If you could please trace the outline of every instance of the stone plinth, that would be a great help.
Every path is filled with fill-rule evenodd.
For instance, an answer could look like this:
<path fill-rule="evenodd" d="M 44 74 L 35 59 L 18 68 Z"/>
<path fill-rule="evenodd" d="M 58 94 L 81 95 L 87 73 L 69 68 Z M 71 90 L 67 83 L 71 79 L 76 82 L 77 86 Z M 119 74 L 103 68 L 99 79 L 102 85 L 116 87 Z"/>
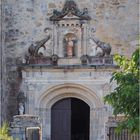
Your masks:
<path fill-rule="evenodd" d="M 62 58 L 64 59 L 59 59 L 58 61 L 58 65 L 76 65 L 81 64 L 81 63 L 80 59 L 76 58 Z"/>
<path fill-rule="evenodd" d="M 18 115 L 14 116 L 14 120 L 11 124 L 11 133 L 14 139 L 18 138 L 18 139 L 22 140 L 26 140 L 26 129 L 29 128 L 37 128 L 41 129 L 40 121 L 38 117 L 39 116 L 30 115 L 24 114 L 26 115 Z"/>

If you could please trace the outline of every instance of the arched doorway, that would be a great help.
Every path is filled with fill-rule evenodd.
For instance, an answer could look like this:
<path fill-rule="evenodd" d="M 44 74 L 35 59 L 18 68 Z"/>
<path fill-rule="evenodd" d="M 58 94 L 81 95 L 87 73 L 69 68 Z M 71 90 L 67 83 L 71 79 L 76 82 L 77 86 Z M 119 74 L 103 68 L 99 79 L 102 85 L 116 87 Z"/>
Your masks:
<path fill-rule="evenodd" d="M 75 98 L 67 98 L 60 100 L 53 105 L 51 111 L 51 140 L 89 140 L 89 127 L 90 111 L 90 107 L 83 101 L 79 99 Z"/>

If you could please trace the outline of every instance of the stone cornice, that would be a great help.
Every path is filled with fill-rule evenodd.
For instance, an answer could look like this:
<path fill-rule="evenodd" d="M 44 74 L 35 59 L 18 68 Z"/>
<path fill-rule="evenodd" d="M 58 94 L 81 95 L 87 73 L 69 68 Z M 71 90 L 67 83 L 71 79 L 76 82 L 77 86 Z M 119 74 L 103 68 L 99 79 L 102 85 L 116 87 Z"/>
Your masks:
<path fill-rule="evenodd" d="M 31 70 L 40 71 L 40 70 L 47 71 L 62 71 L 62 70 L 66 72 L 71 72 L 77 70 L 86 70 L 84 69 L 89 70 L 96 70 L 94 71 L 99 70 L 104 71 L 109 70 L 113 71 L 119 68 L 118 66 L 111 64 L 113 65 L 60 65 L 56 66 L 44 64 L 33 64 L 25 65 L 27 64 L 23 65 L 25 64 L 21 65 L 23 64 L 17 66 L 24 71 L 24 70 L 27 71 L 25 70 L 30 71 L 30 70 L 33 71 Z"/>

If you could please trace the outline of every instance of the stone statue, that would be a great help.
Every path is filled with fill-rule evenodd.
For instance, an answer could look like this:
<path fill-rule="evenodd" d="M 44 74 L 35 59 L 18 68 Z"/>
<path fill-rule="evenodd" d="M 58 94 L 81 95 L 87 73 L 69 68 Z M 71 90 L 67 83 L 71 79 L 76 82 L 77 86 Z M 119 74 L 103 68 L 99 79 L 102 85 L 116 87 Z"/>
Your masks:
<path fill-rule="evenodd" d="M 97 45 L 91 38 L 89 41 L 89 50 L 88 55 L 91 56 L 98 56 L 102 55 L 103 52 L 101 48 L 97 47 Z"/>
<path fill-rule="evenodd" d="M 67 55 L 68 57 L 72 57 L 73 55 L 74 43 L 71 37 L 67 37 L 69 38 L 66 38 L 67 43 L 66 41 L 66 47 Z"/>
<path fill-rule="evenodd" d="M 98 46 L 102 51 L 102 56 L 109 56 L 111 52 L 111 47 L 109 43 L 106 43 L 99 40 L 96 40 L 93 36 L 92 38 L 93 40 L 97 45 L 96 49 L 98 49 Z"/>
<path fill-rule="evenodd" d="M 26 98 L 23 91 L 20 91 L 17 97 L 18 107 L 18 109 L 19 115 L 23 115 L 25 110 L 24 103 L 25 105 Z"/>
<path fill-rule="evenodd" d="M 31 45 L 28 49 L 28 51 L 31 57 L 32 56 L 38 56 L 39 55 L 38 52 L 41 47 L 44 47 L 42 48 L 46 49 L 44 45 L 51 37 L 49 34 L 45 39 L 42 40 L 35 43 L 35 44 L 36 45 L 32 44 Z"/>
<path fill-rule="evenodd" d="M 24 113 L 24 107 L 23 103 L 19 103 L 19 115 L 23 115 Z"/>
<path fill-rule="evenodd" d="M 103 53 L 102 56 L 106 56 L 110 55 L 111 49 L 111 47 L 109 43 L 106 43 L 101 41 L 97 41 L 97 49 L 98 47 L 102 49 Z"/>

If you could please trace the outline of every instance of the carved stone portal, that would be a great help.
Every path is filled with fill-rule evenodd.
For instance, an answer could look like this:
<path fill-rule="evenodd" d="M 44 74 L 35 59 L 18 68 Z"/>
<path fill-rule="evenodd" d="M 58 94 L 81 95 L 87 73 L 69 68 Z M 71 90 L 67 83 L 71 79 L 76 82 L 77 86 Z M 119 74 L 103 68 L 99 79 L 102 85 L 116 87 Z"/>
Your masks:
<path fill-rule="evenodd" d="M 90 26 L 89 22 L 91 18 L 88 14 L 88 9 L 84 7 L 83 12 L 79 10 L 76 3 L 72 0 L 67 0 L 64 5 L 63 9 L 60 12 L 55 9 L 52 16 L 50 18 L 51 23 L 52 21 L 52 26 L 49 28 L 45 28 L 52 31 L 52 35 L 48 34 L 46 38 L 36 42 L 31 45 L 28 50 L 28 53 L 25 58 L 26 59 L 25 63 L 28 64 L 38 64 L 57 65 L 62 64 L 66 65 L 89 64 L 95 64 L 100 65 L 109 64 L 113 64 L 113 57 L 110 55 L 111 51 L 111 47 L 109 43 L 106 43 L 95 38 L 93 33 L 96 31 Z M 49 44 L 52 44 L 51 48 L 46 45 L 50 43 L 48 42 L 52 42 Z"/>

